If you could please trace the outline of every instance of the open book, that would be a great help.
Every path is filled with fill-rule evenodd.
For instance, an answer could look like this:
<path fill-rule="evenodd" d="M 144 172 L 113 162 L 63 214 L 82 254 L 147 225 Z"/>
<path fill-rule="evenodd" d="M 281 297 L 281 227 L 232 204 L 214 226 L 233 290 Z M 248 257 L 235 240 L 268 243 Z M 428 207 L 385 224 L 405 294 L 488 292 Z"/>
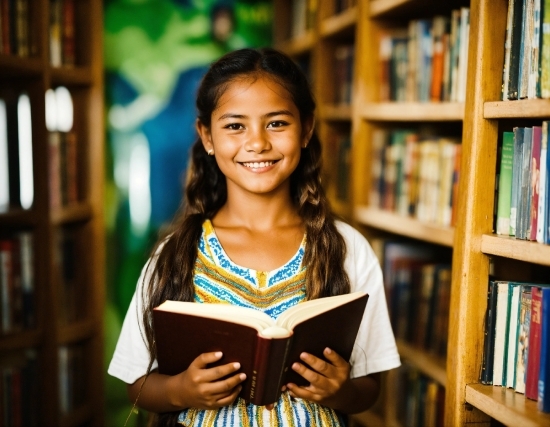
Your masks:
<path fill-rule="evenodd" d="M 282 385 L 292 382 L 299 385 L 306 385 L 307 381 L 291 368 L 292 364 L 300 360 L 299 355 L 305 351 L 322 359 L 324 348 L 329 347 L 345 359 L 349 360 L 369 295 L 360 291 L 348 294 L 306 301 L 289 308 L 275 320 L 263 312 L 251 308 L 222 304 L 214 304 L 173 301 L 166 301 L 154 310 L 153 317 L 159 374 L 174 375 L 184 371 L 198 355 L 206 352 L 221 351 L 224 357 L 213 366 L 234 362 L 241 363 L 241 371 L 247 375 L 240 396 L 246 400 L 257 405 L 266 405 L 278 401 Z"/>

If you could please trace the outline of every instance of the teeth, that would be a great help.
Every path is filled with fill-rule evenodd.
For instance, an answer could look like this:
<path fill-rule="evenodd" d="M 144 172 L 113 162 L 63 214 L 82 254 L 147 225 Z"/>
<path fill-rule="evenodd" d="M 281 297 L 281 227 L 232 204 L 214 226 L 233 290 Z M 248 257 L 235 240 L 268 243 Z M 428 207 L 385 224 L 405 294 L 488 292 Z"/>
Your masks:
<path fill-rule="evenodd" d="M 268 162 L 251 162 L 243 163 L 244 166 L 250 168 L 262 168 L 270 166 L 274 164 L 273 160 Z"/>

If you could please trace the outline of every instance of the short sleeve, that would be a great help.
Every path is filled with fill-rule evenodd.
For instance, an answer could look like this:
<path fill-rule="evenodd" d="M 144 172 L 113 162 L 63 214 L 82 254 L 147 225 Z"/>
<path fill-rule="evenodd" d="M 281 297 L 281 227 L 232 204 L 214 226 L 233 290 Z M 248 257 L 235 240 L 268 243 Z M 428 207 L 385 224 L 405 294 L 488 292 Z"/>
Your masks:
<path fill-rule="evenodd" d="M 345 263 L 345 268 L 351 283 L 351 291 L 363 291 L 368 293 L 369 297 L 363 318 L 358 333 L 350 361 L 352 367 L 351 374 L 352 378 L 364 376 L 373 373 L 385 371 L 399 367 L 401 363 L 389 317 L 384 289 L 382 273 L 379 262 L 364 236 L 348 224 L 337 221 L 337 227 L 345 240 L 347 248 Z"/>
<path fill-rule="evenodd" d="M 113 376 L 128 384 L 132 384 L 138 379 L 146 374 L 150 359 L 145 336 L 142 319 L 142 315 L 144 303 L 142 290 L 149 277 L 147 273 L 149 261 L 143 268 L 135 291 L 126 314 L 113 356 L 108 369 L 108 374 Z M 156 360 L 150 369 L 155 369 L 157 366 Z"/>

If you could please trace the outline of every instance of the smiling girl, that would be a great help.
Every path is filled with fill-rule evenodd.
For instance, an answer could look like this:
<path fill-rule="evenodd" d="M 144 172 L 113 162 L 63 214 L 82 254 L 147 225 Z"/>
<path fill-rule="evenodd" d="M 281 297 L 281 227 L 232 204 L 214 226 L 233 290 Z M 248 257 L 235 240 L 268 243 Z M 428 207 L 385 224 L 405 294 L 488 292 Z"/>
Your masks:
<path fill-rule="evenodd" d="M 213 64 L 203 80 L 197 95 L 197 130 L 199 137 L 194 146 L 182 212 L 168 236 L 161 239 L 143 271 L 126 317 L 108 373 L 127 383 L 130 398 L 137 406 L 158 414 L 155 425 L 216 426 L 345 426 L 345 414 L 364 411 L 374 403 L 379 393 L 380 372 L 397 367 L 400 363 L 387 312 L 380 267 L 368 243 L 358 231 L 334 218 L 320 183 L 321 145 L 314 131 L 314 102 L 306 77 L 288 57 L 272 49 L 242 49 L 228 54 Z M 156 373 L 156 351 L 152 327 L 152 310 L 167 299 L 236 304 L 261 310 L 275 318 L 289 307 L 306 300 L 341 294 L 359 290 L 368 292 L 369 300 L 350 360 L 345 360 L 329 348 L 324 351 L 325 361 L 303 352 L 304 364 L 296 363 L 292 368 L 310 382 L 308 386 L 287 385 L 278 402 L 268 407 L 255 406 L 238 397 L 245 375 L 239 372 L 238 362 L 211 368 L 210 364 L 222 358 L 222 353 L 203 353 L 186 370 L 173 377 Z"/>

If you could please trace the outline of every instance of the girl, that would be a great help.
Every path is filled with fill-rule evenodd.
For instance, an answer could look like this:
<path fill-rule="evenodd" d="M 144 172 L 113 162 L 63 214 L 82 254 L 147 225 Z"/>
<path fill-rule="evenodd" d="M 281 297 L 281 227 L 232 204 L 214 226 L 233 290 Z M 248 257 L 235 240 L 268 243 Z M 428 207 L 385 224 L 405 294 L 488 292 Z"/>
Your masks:
<path fill-rule="evenodd" d="M 193 147 L 183 212 L 169 235 L 161 241 L 142 273 L 123 326 L 108 372 L 127 383 L 130 399 L 140 407 L 158 414 L 157 425 L 213 426 L 343 426 L 345 414 L 364 411 L 376 401 L 379 391 L 380 372 L 397 367 L 400 363 L 388 316 L 379 264 L 366 240 L 350 226 L 334 219 L 320 183 L 321 145 L 314 131 L 314 102 L 306 78 L 290 58 L 272 49 L 242 49 L 228 54 L 213 64 L 201 83 L 197 97 L 198 118 L 196 126 L 199 138 Z M 223 357 L 220 352 L 202 354 L 183 372 L 172 377 L 156 373 L 156 352 L 151 321 L 152 310 L 166 299 L 237 304 L 261 309 L 275 318 L 287 308 L 301 301 L 356 291 L 367 291 L 369 299 L 350 362 L 343 359 L 328 347 L 325 351 L 326 361 L 305 353 L 300 356 L 305 364 L 295 363 L 292 368 L 310 382 L 309 386 L 286 385 L 279 401 L 267 408 L 248 404 L 238 396 L 245 377 L 239 370 L 239 363 L 210 368 L 210 364 Z"/>

